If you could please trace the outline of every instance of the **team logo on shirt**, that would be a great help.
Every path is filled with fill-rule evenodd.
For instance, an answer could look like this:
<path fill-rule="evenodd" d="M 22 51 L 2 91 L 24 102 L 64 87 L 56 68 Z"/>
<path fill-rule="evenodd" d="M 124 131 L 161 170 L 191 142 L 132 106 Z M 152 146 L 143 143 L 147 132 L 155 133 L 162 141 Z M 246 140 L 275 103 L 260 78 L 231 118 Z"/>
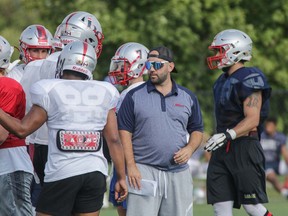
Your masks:
<path fill-rule="evenodd" d="M 179 103 L 175 103 L 174 106 L 179 107 L 185 107 L 185 105 Z"/>
<path fill-rule="evenodd" d="M 68 130 L 70 131 L 63 130 L 59 130 L 57 134 L 57 146 L 59 150 L 66 151 L 81 151 L 85 152 L 90 151 L 97 151 L 100 149 L 101 145 L 102 137 L 102 133 L 99 131 L 76 131 Z"/>

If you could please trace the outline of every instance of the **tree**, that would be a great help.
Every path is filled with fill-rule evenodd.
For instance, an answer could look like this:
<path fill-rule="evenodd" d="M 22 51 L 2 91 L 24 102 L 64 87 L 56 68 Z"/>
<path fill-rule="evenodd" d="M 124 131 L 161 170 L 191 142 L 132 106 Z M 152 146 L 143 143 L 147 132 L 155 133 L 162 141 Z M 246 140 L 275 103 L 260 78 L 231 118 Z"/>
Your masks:
<path fill-rule="evenodd" d="M 288 75 L 287 71 L 288 51 L 287 47 L 288 43 L 286 23 L 288 15 L 288 2 L 283 0 L 276 1 L 260 0 L 221 0 L 139 0 L 135 1 L 127 0 L 76 0 L 72 1 L 58 0 L 27 1 L 21 0 L 2 0 L 0 4 L 2 17 L 0 24 L 2 35 L 17 44 L 18 36 L 25 27 L 36 22 L 45 26 L 53 33 L 66 15 L 74 11 L 86 11 L 95 15 L 101 23 L 105 39 L 103 45 L 103 52 L 99 59 L 94 76 L 97 79 L 103 79 L 109 70 L 110 60 L 116 50 L 121 44 L 132 41 L 139 42 L 150 48 L 159 45 L 166 45 L 174 51 L 176 67 L 180 73 L 172 75 L 179 83 L 194 91 L 198 96 L 203 113 L 206 132 L 212 132 L 214 128 L 212 89 L 213 83 L 222 71 L 210 71 L 206 64 L 206 57 L 210 55 L 208 48 L 216 33 L 228 28 L 236 28 L 247 33 L 253 39 L 253 57 L 251 63 L 247 64 L 259 67 L 267 76 L 274 92 L 272 96 L 271 113 L 283 119 L 281 127 L 288 133 L 288 108 L 288 100 L 279 99 L 278 95 L 285 97 L 288 91 Z"/>

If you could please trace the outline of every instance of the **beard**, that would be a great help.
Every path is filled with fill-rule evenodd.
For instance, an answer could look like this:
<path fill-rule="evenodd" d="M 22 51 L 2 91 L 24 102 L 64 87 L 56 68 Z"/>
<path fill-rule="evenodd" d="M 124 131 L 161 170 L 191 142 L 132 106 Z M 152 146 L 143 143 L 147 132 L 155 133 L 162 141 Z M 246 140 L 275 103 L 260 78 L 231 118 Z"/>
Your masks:
<path fill-rule="evenodd" d="M 166 81 L 168 77 L 168 73 L 166 74 L 160 74 L 162 75 L 156 74 L 152 74 L 154 75 L 149 74 L 149 78 L 151 82 L 155 85 L 160 85 L 165 81 Z"/>

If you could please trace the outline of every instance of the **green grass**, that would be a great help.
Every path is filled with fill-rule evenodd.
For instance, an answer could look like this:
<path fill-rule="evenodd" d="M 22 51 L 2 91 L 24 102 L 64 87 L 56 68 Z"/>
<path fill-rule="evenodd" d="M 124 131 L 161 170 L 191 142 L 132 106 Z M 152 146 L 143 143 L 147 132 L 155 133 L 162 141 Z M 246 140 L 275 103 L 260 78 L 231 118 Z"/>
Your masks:
<path fill-rule="evenodd" d="M 267 187 L 267 192 L 269 199 L 269 203 L 265 204 L 266 208 L 273 213 L 274 216 L 283 216 L 288 215 L 288 200 L 284 198 L 279 194 L 268 184 Z M 213 209 L 211 205 L 203 204 L 194 204 L 194 216 L 213 216 Z M 117 211 L 115 208 L 110 205 L 110 207 L 105 209 L 101 209 L 100 216 L 118 216 Z M 233 212 L 233 216 L 243 216 L 247 215 L 242 207 L 241 208 L 240 210 L 234 209 Z M 202 182 L 195 182 L 195 185 L 201 185 L 204 183 Z"/>

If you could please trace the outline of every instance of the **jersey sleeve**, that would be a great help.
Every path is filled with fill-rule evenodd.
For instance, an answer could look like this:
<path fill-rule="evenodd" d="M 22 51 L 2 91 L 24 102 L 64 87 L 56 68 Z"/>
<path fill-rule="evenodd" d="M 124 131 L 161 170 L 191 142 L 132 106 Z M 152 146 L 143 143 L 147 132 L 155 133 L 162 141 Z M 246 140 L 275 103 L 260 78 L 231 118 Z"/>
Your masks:
<path fill-rule="evenodd" d="M 120 96 L 120 95 L 117 89 L 112 85 L 111 84 L 111 88 L 110 86 L 109 89 L 111 93 L 112 97 L 110 103 L 110 109 L 115 109 L 116 112 L 116 107 L 118 103 Z"/>
<path fill-rule="evenodd" d="M 40 78 L 43 79 L 53 79 L 55 78 L 56 70 L 57 60 L 59 55 L 58 54 L 59 52 L 55 53 L 54 53 L 46 59 L 44 60 L 42 65 L 40 69 Z"/>
<path fill-rule="evenodd" d="M 43 86 L 43 82 L 41 81 L 39 81 L 32 85 L 32 86 L 30 90 L 31 100 L 32 104 L 34 105 L 34 104 L 39 106 L 46 110 L 47 112 L 49 109 L 50 102 L 49 98 L 48 93 Z"/>
<path fill-rule="evenodd" d="M 25 92 L 26 96 L 26 113 L 31 109 L 32 105 L 31 101 L 30 88 L 33 84 L 40 80 L 39 72 L 40 70 L 42 60 L 37 60 L 30 62 L 25 66 L 24 70 L 24 74 L 25 74 L 22 78 L 20 82 Z"/>
<path fill-rule="evenodd" d="M 188 120 L 187 129 L 188 133 L 190 134 L 195 131 L 203 132 L 203 124 L 202 115 L 199 102 L 196 96 L 195 96 L 193 97 L 192 98 L 193 103 L 192 106 L 192 113 Z"/>
<path fill-rule="evenodd" d="M 279 137 L 281 145 L 284 145 L 285 146 L 287 142 L 287 138 L 285 134 L 281 133 L 280 132 L 280 137 Z"/>
<path fill-rule="evenodd" d="M 133 133 L 134 129 L 135 116 L 134 115 L 134 102 L 131 94 L 128 92 L 125 97 L 122 103 L 117 115 L 118 127 L 119 130 L 125 130 L 130 132 Z"/>
<path fill-rule="evenodd" d="M 243 80 L 236 85 L 236 90 L 241 101 L 243 101 L 253 93 L 255 92 L 262 91 L 262 99 L 264 103 L 270 96 L 271 89 L 266 79 L 263 74 L 257 71 L 256 71 L 243 78 Z"/>
<path fill-rule="evenodd" d="M 3 77 L 4 78 L 0 78 L 0 108 L 7 113 L 14 117 L 21 119 L 25 114 L 25 106 L 26 102 L 25 98 L 25 94 L 20 84 L 16 81 L 11 78 Z"/>

